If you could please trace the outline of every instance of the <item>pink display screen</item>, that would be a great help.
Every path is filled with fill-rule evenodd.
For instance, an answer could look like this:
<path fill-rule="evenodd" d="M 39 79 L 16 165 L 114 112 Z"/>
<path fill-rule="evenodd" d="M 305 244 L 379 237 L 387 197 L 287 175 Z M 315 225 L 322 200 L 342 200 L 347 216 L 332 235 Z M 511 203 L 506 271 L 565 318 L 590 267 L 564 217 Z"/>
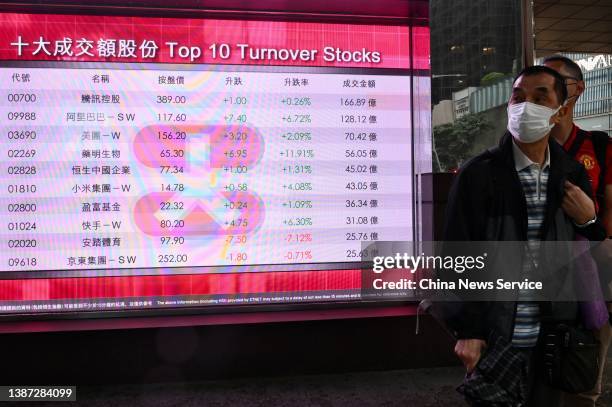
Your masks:
<path fill-rule="evenodd" d="M 291 304 L 360 301 L 360 263 L 364 243 L 375 241 L 410 241 L 418 236 L 416 175 L 426 169 L 429 159 L 429 29 L 422 26 L 104 16 L 0 13 L 0 314 L 42 314 L 220 306 Z"/>

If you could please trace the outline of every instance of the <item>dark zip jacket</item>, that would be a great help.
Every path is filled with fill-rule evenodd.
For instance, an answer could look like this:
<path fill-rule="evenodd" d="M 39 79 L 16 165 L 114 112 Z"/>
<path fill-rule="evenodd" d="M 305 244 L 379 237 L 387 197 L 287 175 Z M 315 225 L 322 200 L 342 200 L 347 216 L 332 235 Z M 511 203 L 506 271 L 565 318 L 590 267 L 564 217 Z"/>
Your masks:
<path fill-rule="evenodd" d="M 526 202 L 521 183 L 515 168 L 512 146 L 512 136 L 506 132 L 498 147 L 489 150 L 467 162 L 458 173 L 450 192 L 446 214 L 443 241 L 527 241 L 527 215 Z M 567 179 L 582 189 L 587 195 L 592 196 L 588 176 L 583 166 L 566 154 L 558 143 L 551 139 L 549 143 L 550 165 L 547 192 L 547 204 L 541 240 L 565 242 L 572 242 L 578 232 L 590 240 L 599 241 L 606 239 L 605 229 L 600 221 L 585 228 L 577 228 L 570 218 L 566 216 L 561 207 L 564 191 L 564 184 Z M 516 301 L 499 301 L 477 302 L 471 301 L 454 306 L 453 315 L 446 318 L 446 322 L 458 339 L 479 339 L 492 340 L 491 334 L 501 335 L 510 340 L 513 332 Z M 544 305 L 547 316 L 554 320 L 572 321 L 577 319 L 577 302 L 552 302 Z M 498 266 L 508 268 L 519 279 L 522 266 L 524 251 L 518 251 L 513 255 L 505 254 L 504 259 L 498 259 Z M 549 276 L 550 281 L 561 294 L 564 289 L 573 289 L 563 285 L 568 279 L 568 266 L 559 275 Z M 558 259 L 559 253 L 548 259 L 544 257 L 540 262 L 557 261 L 563 264 L 570 264 L 571 245 L 560 256 L 567 255 L 567 259 Z"/>

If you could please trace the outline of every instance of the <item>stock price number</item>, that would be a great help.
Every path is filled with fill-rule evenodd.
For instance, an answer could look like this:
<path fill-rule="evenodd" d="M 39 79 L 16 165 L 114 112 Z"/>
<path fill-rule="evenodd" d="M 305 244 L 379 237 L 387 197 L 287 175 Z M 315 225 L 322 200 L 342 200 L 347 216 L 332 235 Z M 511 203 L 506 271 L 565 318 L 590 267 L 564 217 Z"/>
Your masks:
<path fill-rule="evenodd" d="M 164 220 L 160 220 L 160 228 L 165 229 L 173 229 L 184 228 L 185 226 L 185 221 L 181 219 L 173 219 L 175 220 L 167 219 L 162 219 Z"/>
<path fill-rule="evenodd" d="M 183 122 L 187 121 L 187 115 L 184 113 L 180 113 L 176 114 L 172 113 L 158 113 L 158 121 L 163 122 Z"/>
<path fill-rule="evenodd" d="M 163 158 L 177 158 L 184 157 L 185 155 L 185 150 L 183 149 L 164 149 L 160 151 L 160 157 Z"/>
<path fill-rule="evenodd" d="M 158 139 L 161 140 L 186 140 L 186 132 L 182 132 L 180 131 L 176 132 L 168 131 L 158 131 Z"/>
<path fill-rule="evenodd" d="M 173 165 L 175 166 L 160 166 L 160 173 L 163 174 L 180 174 L 184 173 L 184 168 L 183 166 L 179 166 Z"/>
<path fill-rule="evenodd" d="M 162 211 L 182 211 L 184 208 L 184 202 L 180 201 L 163 201 L 159 203 L 160 209 Z"/>
<path fill-rule="evenodd" d="M 158 254 L 157 256 L 157 260 L 159 264 L 169 264 L 186 263 L 188 260 L 188 255 L 186 254 Z"/>
<path fill-rule="evenodd" d="M 185 237 L 181 236 L 163 236 L 161 237 L 160 238 L 160 244 L 165 246 L 178 245 L 183 245 L 185 242 Z"/>
<path fill-rule="evenodd" d="M 185 187 L 184 184 L 180 183 L 172 183 L 166 184 L 162 183 L 161 186 L 161 191 L 168 192 L 181 192 L 185 191 Z"/>
<path fill-rule="evenodd" d="M 161 104 L 184 104 L 188 101 L 187 100 L 186 96 L 182 95 L 157 95 L 156 98 L 156 103 Z"/>

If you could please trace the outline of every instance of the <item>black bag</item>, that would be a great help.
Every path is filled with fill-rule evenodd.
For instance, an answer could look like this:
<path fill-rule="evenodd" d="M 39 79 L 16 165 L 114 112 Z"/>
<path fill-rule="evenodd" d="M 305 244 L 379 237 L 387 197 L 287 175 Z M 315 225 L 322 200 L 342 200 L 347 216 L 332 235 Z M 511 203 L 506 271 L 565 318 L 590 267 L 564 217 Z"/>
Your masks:
<path fill-rule="evenodd" d="M 597 382 L 599 370 L 599 343 L 592 331 L 576 326 L 560 323 L 547 326 L 543 324 L 543 339 L 540 351 L 540 365 L 546 378 L 546 382 L 552 387 L 573 394 L 585 392 L 593 389 Z"/>

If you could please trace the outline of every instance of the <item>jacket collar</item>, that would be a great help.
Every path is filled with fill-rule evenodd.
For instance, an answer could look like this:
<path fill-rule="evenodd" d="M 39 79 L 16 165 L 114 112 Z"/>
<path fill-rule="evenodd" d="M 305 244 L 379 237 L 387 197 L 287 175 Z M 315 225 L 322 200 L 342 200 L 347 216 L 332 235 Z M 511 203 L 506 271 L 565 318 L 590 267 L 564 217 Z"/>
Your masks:
<path fill-rule="evenodd" d="M 565 152 L 561 146 L 554 140 L 550 137 L 548 146 L 550 165 L 550 177 L 554 175 L 559 178 L 563 178 L 568 173 L 572 171 L 571 159 Z M 499 148 L 499 157 L 505 166 L 512 170 L 516 170 L 516 163 L 514 158 L 513 147 L 514 142 L 510 133 L 506 132 L 500 140 L 498 148 Z"/>
<path fill-rule="evenodd" d="M 541 167 L 538 163 L 533 162 L 528 156 L 526 156 L 520 148 L 512 138 L 512 143 L 513 157 L 515 164 L 515 168 L 517 172 L 519 172 L 529 167 L 534 166 Z M 545 161 L 542 166 L 542 170 L 543 170 L 550 166 L 550 150 L 551 149 L 547 148 L 545 154 Z"/>
<path fill-rule="evenodd" d="M 545 236 L 553 222 L 556 210 L 560 207 L 564 194 L 564 184 L 568 174 L 573 171 L 572 159 L 568 156 L 560 145 L 550 137 L 548 148 L 550 156 L 550 162 L 547 195 L 547 203 L 543 228 Z M 526 216 L 527 216 L 523 192 L 516 169 L 513 151 L 513 144 L 512 135 L 507 131 L 500 141 L 498 148 L 498 157 L 506 174 L 513 180 L 511 184 L 506 187 L 511 195 L 517 198 L 525 219 L 519 226 L 523 228 L 524 238 L 526 238 Z"/>

